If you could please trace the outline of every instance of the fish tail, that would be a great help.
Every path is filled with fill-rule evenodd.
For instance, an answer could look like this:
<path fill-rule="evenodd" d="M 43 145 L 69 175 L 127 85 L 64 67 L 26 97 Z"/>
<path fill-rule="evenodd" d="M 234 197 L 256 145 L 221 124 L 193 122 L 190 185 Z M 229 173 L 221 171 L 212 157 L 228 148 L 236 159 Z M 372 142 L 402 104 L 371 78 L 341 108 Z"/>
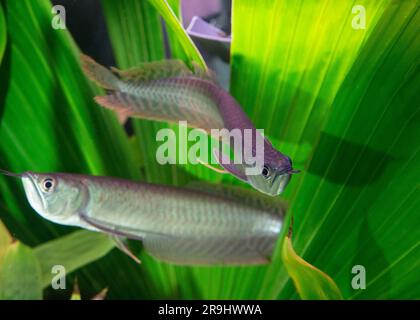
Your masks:
<path fill-rule="evenodd" d="M 121 82 L 119 78 L 113 73 L 110 70 L 99 64 L 87 55 L 81 54 L 80 59 L 82 68 L 87 77 L 103 88 L 111 90 L 118 90 Z"/>

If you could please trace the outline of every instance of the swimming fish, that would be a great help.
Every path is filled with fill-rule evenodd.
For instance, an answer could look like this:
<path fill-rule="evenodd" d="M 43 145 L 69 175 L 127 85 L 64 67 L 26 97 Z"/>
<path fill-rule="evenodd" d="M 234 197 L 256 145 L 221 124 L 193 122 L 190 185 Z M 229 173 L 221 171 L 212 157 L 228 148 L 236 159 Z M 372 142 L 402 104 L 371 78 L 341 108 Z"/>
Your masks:
<path fill-rule="evenodd" d="M 23 184 L 27 199 L 34 210 L 46 219 L 59 224 L 74 226 L 110 234 L 120 240 L 124 238 L 141 240 L 146 251 L 159 260 L 182 265 L 194 265 L 259 264 L 268 263 L 282 227 L 284 207 L 270 202 L 271 197 L 252 192 L 255 196 L 244 196 L 239 192 L 222 192 L 200 191 L 189 188 L 182 188 L 133 182 L 126 180 L 86 175 L 58 173 L 40 173 L 28 172 L 16 174 L 1 170 L 0 173 L 20 178 Z M 127 247 L 119 248 L 129 254 Z"/>
<path fill-rule="evenodd" d="M 218 84 L 210 71 L 205 71 L 196 65 L 193 72 L 180 60 L 167 60 L 145 63 L 135 68 L 124 71 L 114 68 L 108 69 L 100 65 L 89 57 L 82 55 L 81 60 L 82 67 L 86 75 L 97 84 L 108 91 L 107 95 L 94 97 L 97 103 L 107 108 L 117 111 L 120 115 L 176 123 L 180 121 L 186 121 L 188 126 L 201 129 L 210 135 L 212 129 L 227 129 L 230 133 L 235 129 L 240 131 L 242 139 L 239 151 L 234 150 L 234 154 L 241 156 L 242 163 L 237 163 L 230 161 L 223 161 L 222 154 L 217 149 L 213 150 L 219 163 L 223 167 L 224 171 L 249 184 L 261 192 L 273 196 L 280 194 L 290 181 L 291 174 L 299 172 L 293 169 L 291 159 L 274 148 L 270 141 L 262 136 L 234 98 Z M 251 173 L 247 169 L 251 167 L 252 158 L 261 158 L 259 167 Z M 252 138 L 250 151 L 247 156 L 244 152 L 245 147 L 244 140 L 247 136 Z M 257 154 L 258 150 L 257 145 L 259 139 L 264 149 L 263 155 Z M 252 135 L 244 133 L 248 130 Z"/>

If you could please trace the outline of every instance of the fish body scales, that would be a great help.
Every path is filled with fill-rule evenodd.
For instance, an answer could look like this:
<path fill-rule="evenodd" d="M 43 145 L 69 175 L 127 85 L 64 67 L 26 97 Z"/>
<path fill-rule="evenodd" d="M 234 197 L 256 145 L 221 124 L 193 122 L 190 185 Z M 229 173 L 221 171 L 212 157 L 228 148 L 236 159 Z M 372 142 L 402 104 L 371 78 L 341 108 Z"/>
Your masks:
<path fill-rule="evenodd" d="M 235 235 L 241 236 L 245 232 L 255 234 L 268 233 L 266 234 L 276 233 L 279 225 L 279 215 L 268 210 L 261 210 L 226 198 L 181 188 L 172 188 L 156 185 L 131 183 L 127 181 L 115 181 L 111 182 L 97 178 L 95 182 L 90 182 L 88 187 L 89 193 L 89 200 L 85 211 L 92 217 L 129 227 L 136 227 L 140 230 L 166 234 L 174 236 L 181 235 L 202 235 L 204 231 L 214 236 Z"/>
<path fill-rule="evenodd" d="M 280 214 L 268 209 L 261 209 L 230 199 L 201 192 L 187 189 L 166 187 L 157 185 L 139 184 L 126 181 L 102 179 L 98 178 L 88 184 L 89 199 L 84 210 L 88 217 L 125 233 L 127 237 L 142 240 L 147 251 L 159 259 L 178 264 L 233 264 L 266 263 L 271 255 L 280 231 L 282 223 Z"/>
<path fill-rule="evenodd" d="M 213 129 L 220 129 L 224 127 L 223 119 L 220 115 L 219 110 L 212 91 L 207 89 L 213 85 L 209 81 L 193 76 L 187 77 L 177 77 L 150 81 L 146 82 L 126 81 L 121 81 L 119 87 L 120 91 L 115 93 L 114 97 L 121 100 L 120 103 L 131 108 L 130 112 L 134 114 L 143 114 L 147 113 L 152 117 L 159 117 L 159 115 L 178 121 L 186 120 L 191 125 L 195 125 L 206 130 Z"/>

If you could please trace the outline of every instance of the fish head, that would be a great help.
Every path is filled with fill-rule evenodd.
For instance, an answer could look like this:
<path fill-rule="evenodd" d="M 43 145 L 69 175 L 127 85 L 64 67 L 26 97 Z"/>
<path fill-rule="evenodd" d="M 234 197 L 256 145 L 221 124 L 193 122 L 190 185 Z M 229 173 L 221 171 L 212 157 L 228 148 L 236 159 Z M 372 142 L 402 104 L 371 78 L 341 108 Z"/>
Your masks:
<path fill-rule="evenodd" d="M 271 196 L 276 196 L 282 193 L 288 184 L 291 178 L 291 175 L 300 171 L 292 169 L 292 162 L 290 158 L 284 155 L 269 145 L 265 147 L 263 165 L 257 174 L 247 176 L 247 180 L 253 187 L 261 192 Z"/>
<path fill-rule="evenodd" d="M 77 225 L 78 217 L 78 211 L 86 201 L 86 195 L 83 183 L 79 180 L 63 174 L 44 174 L 29 172 L 24 172 L 21 176 L 26 196 L 32 208 L 41 216 L 53 222 L 68 225 Z"/>

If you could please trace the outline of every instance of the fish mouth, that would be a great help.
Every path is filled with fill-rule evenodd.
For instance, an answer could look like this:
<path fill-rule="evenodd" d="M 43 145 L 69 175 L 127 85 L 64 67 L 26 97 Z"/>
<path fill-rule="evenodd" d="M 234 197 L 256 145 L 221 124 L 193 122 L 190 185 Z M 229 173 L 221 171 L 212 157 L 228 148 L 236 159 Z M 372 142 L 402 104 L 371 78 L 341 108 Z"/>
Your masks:
<path fill-rule="evenodd" d="M 269 180 L 267 180 L 261 176 L 248 176 L 248 181 L 253 187 L 261 192 L 270 196 L 276 196 L 282 193 L 290 180 L 290 174 L 286 173 L 281 174 L 277 173 Z"/>
<path fill-rule="evenodd" d="M 36 178 L 33 173 L 27 172 L 23 174 L 22 174 L 21 178 L 28 201 L 33 209 L 38 213 L 41 215 L 45 214 L 46 207 L 46 203 L 36 183 Z"/>
<path fill-rule="evenodd" d="M 278 195 L 284 191 L 290 180 L 291 176 L 289 173 L 277 173 L 274 177 L 272 181 L 270 191 L 272 195 Z"/>

